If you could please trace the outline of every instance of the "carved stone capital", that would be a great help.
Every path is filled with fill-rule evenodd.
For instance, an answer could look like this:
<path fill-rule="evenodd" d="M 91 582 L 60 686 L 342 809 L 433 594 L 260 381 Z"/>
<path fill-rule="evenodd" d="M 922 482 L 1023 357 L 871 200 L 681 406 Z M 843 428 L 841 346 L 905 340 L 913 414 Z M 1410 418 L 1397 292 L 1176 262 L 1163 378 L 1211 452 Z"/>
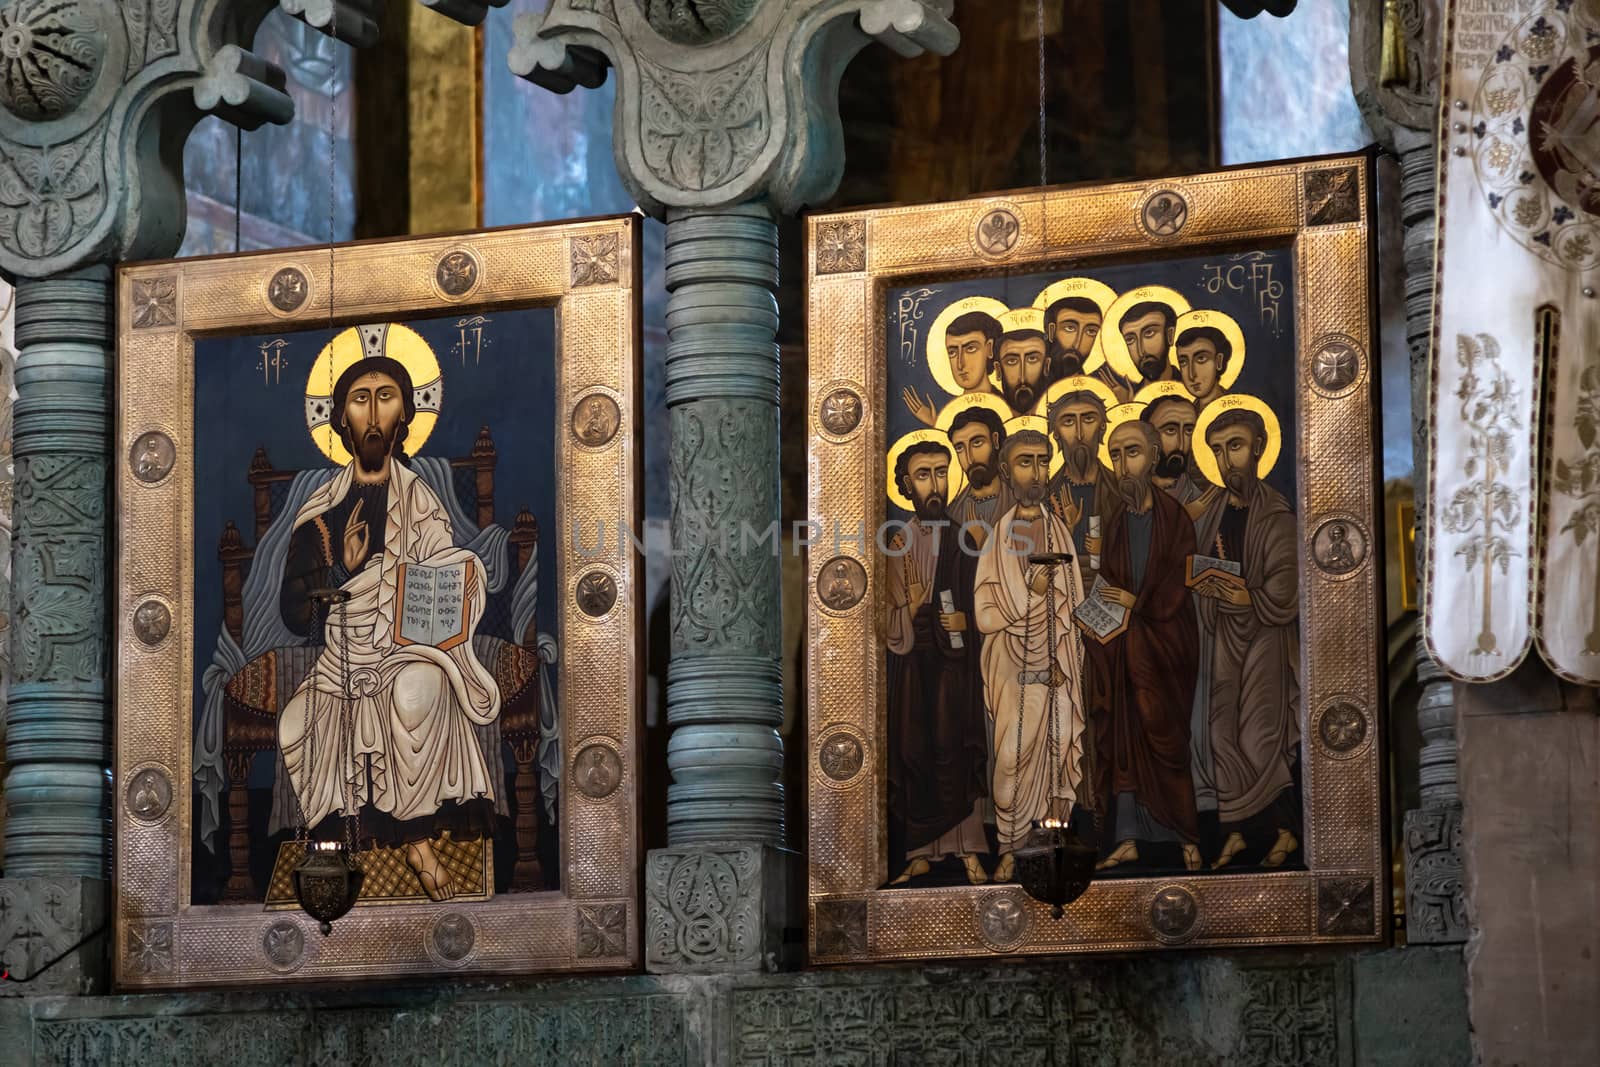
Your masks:
<path fill-rule="evenodd" d="M 800 942 L 801 866 L 795 853 L 767 845 L 704 845 L 651 851 L 646 865 L 646 968 L 653 973 L 739 973 L 780 971 L 796 964 Z"/>
<path fill-rule="evenodd" d="M 0 962 L 11 978 L 0 983 L 0 996 L 76 995 L 100 992 L 105 988 L 108 935 L 108 883 L 97 878 L 67 877 L 0 878 Z"/>
<path fill-rule="evenodd" d="M 1469 932 L 1465 904 L 1465 878 L 1462 851 L 1462 808 L 1458 803 L 1409 811 L 1404 816 L 1407 942 L 1411 944 L 1441 944 L 1466 942 Z"/>
<path fill-rule="evenodd" d="M 14 0 L 0 9 L 0 270 L 21 277 L 44 278 L 98 262 L 174 255 L 181 242 L 186 214 L 182 183 L 174 154 L 162 148 L 181 141 L 206 110 L 247 128 L 287 121 L 292 111 L 281 72 L 244 49 L 274 0 Z"/>
<path fill-rule="evenodd" d="M 843 164 L 842 135 L 836 105 L 837 84 L 845 66 L 873 38 L 904 56 L 952 52 L 960 38 L 949 18 L 955 0 L 553 0 L 547 11 L 519 16 L 509 63 L 516 74 L 559 92 L 600 84 L 607 64 L 618 71 L 615 124 L 616 159 L 622 179 L 640 206 L 661 217 L 668 208 L 708 208 L 766 198 L 783 214 L 827 198 L 838 185 Z"/>

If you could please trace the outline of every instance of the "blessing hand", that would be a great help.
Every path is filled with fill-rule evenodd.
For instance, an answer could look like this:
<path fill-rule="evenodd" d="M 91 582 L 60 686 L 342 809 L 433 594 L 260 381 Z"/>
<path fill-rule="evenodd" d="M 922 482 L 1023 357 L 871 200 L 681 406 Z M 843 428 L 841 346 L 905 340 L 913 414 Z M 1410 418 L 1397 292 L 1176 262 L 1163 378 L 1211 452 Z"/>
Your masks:
<path fill-rule="evenodd" d="M 365 499 L 360 499 L 348 518 L 342 540 L 342 559 L 346 571 L 354 574 L 366 560 L 369 544 L 368 523 L 360 518 Z"/>
<path fill-rule="evenodd" d="M 926 425 L 931 427 L 936 425 L 937 417 L 937 410 L 932 402 L 931 396 L 925 398 L 910 386 L 903 389 L 902 399 L 909 411 L 920 421 Z"/>

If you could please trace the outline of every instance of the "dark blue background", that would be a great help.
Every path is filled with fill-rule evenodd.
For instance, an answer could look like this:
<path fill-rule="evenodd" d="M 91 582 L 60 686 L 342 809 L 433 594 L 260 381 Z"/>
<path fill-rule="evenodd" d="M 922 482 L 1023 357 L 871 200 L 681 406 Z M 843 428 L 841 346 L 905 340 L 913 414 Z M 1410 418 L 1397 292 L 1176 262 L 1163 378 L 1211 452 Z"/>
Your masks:
<path fill-rule="evenodd" d="M 1194 309 L 1218 310 L 1228 314 L 1239 324 L 1245 340 L 1245 363 L 1229 394 L 1246 393 L 1262 398 L 1277 415 L 1282 431 L 1282 452 L 1267 481 L 1296 507 L 1296 396 L 1295 293 L 1291 249 L 1282 248 L 1254 253 L 1224 253 L 1151 262 L 1072 267 L 1032 274 L 941 282 L 891 289 L 886 293 L 887 445 L 922 427 L 901 400 L 903 389 L 909 385 L 941 407 L 952 398 L 938 386 L 926 364 L 926 336 L 940 310 L 957 300 L 974 296 L 994 297 L 1012 308 L 1031 307 L 1038 294 L 1050 284 L 1068 277 L 1090 277 L 1104 282 L 1119 294 L 1144 285 L 1165 285 L 1183 295 Z M 1219 292 L 1209 292 L 1208 283 L 1216 274 L 1206 266 L 1234 266 L 1236 256 L 1261 255 L 1259 262 L 1271 265 L 1271 280 L 1282 283 L 1276 328 L 1264 321 L 1249 283 L 1239 292 L 1222 285 Z M 927 292 L 910 324 L 917 330 L 909 359 L 902 357 L 901 296 Z M 885 500 L 888 518 L 910 516 Z"/>

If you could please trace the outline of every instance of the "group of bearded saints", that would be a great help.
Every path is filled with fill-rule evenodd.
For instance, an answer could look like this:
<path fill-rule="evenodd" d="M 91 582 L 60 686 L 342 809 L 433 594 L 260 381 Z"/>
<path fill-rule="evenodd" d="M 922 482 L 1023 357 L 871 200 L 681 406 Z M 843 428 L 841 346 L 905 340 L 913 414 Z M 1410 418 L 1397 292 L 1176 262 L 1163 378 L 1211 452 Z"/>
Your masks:
<path fill-rule="evenodd" d="M 957 397 L 937 419 L 944 441 L 922 431 L 899 451 L 889 476 L 914 515 L 890 543 L 886 563 L 891 886 L 922 880 L 942 861 L 958 861 L 972 885 L 1015 878 L 1015 852 L 1039 824 L 1073 825 L 1099 843 L 1098 869 L 1281 867 L 1300 856 L 1297 532 L 1291 503 L 1263 479 L 1275 446 L 1260 401 L 1228 402 L 1204 419 L 1203 440 L 1193 440 L 1203 412 L 1228 392 L 1221 382 L 1235 351 L 1225 332 L 1208 325 L 1178 330 L 1178 313 L 1160 301 L 1131 304 L 1116 323 L 1141 382 L 1127 381 L 1106 365 L 1084 373 L 1103 321 L 1102 303 L 1066 296 L 1044 308 L 1043 331 L 1012 337 L 981 311 L 959 316 L 945 330 L 953 378 L 972 394 L 999 368 L 1001 398 L 1019 418 L 1004 418 L 993 398 Z M 1124 622 L 1106 637 L 1074 621 L 1087 596 L 1117 610 Z M 1071 566 L 1029 560 L 1042 554 L 1070 556 Z M 1198 448 L 1214 462 L 1195 463 Z"/>

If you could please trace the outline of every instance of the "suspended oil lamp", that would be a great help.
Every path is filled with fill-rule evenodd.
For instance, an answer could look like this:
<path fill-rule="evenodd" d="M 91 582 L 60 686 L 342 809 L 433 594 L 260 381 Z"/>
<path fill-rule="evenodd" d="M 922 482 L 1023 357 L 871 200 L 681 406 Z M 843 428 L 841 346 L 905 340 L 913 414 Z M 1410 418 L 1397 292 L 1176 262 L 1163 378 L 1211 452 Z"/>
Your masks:
<path fill-rule="evenodd" d="M 365 875 L 355 859 L 360 835 L 358 816 L 359 802 L 344 773 L 339 776 L 344 783 L 345 841 L 311 841 L 309 826 L 297 792 L 295 801 L 300 809 L 299 837 L 306 854 L 291 876 L 298 903 L 307 914 L 318 921 L 321 933 L 326 937 L 332 933 L 332 922 L 348 913 L 358 899 Z M 340 648 L 340 688 L 336 699 L 340 741 L 333 755 L 341 767 L 348 766 L 353 725 L 353 697 L 350 691 L 347 629 L 339 625 Z M 349 601 L 351 595 L 342 589 L 324 588 L 310 593 L 319 617 L 332 621 L 331 612 Z M 316 765 L 315 726 L 320 711 L 317 685 L 308 687 L 308 722 L 314 725 L 308 730 L 307 778 L 313 776 Z"/>
<path fill-rule="evenodd" d="M 1097 853 L 1095 846 L 1083 841 L 1067 823 L 1061 820 L 1047 819 L 1037 823 L 1015 853 L 1016 877 L 1022 889 L 1031 897 L 1052 906 L 1052 918 L 1062 919 L 1065 907 L 1086 892 L 1092 879 Z"/>

